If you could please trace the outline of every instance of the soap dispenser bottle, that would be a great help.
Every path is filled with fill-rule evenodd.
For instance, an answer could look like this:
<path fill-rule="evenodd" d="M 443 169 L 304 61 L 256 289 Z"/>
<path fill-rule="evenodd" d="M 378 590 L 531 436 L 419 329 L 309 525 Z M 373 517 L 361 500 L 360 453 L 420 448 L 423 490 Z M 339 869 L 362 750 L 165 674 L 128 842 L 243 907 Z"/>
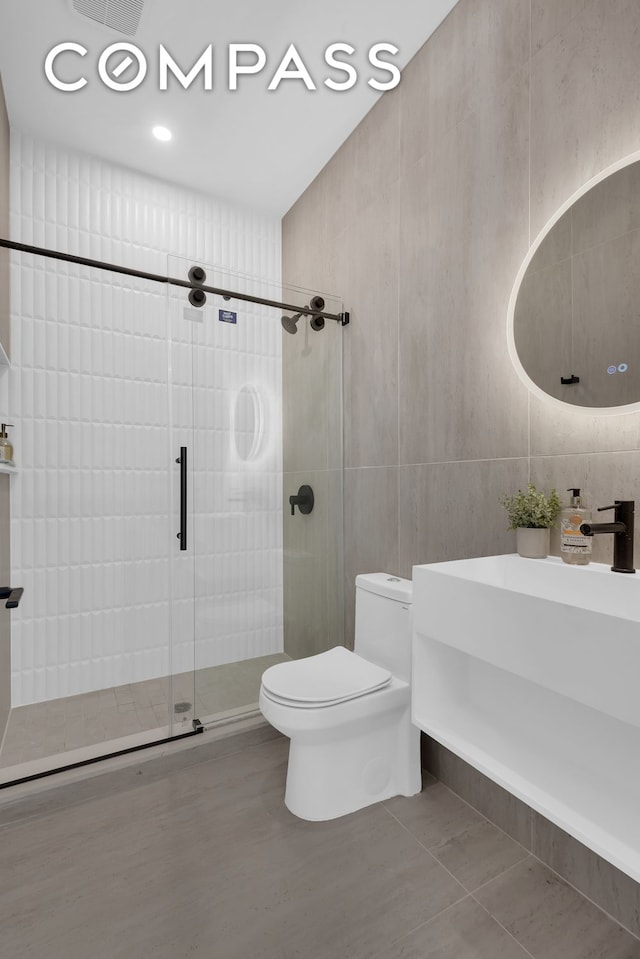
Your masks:
<path fill-rule="evenodd" d="M 8 440 L 7 428 L 13 425 L 2 423 L 0 433 L 0 463 L 6 465 L 13 466 L 13 446 L 9 439 Z"/>
<path fill-rule="evenodd" d="M 567 491 L 572 494 L 570 505 L 561 512 L 560 520 L 561 534 L 561 556 L 564 562 L 575 565 L 586 565 L 590 562 L 593 538 L 585 536 L 580 531 L 581 524 L 591 522 L 591 510 L 582 507 L 581 491 L 577 488 L 571 488 Z"/>

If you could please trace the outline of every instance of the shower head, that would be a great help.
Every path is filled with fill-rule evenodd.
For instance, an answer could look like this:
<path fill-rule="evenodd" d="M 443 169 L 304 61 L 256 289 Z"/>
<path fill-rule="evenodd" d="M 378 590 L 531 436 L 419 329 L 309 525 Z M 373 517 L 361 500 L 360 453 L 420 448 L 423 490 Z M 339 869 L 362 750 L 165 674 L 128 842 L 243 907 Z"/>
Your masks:
<path fill-rule="evenodd" d="M 282 316 L 281 321 L 282 326 L 285 331 L 291 334 L 295 334 L 297 332 L 297 328 L 296 324 L 302 315 L 303 314 L 299 313 L 290 317 L 288 316 Z"/>
<path fill-rule="evenodd" d="M 297 323 L 303 314 L 302 312 L 289 317 L 284 315 L 280 322 L 287 333 L 295 334 L 297 331 Z M 314 296 L 310 301 L 309 305 L 304 307 L 305 315 L 310 315 L 305 311 L 320 311 L 324 310 L 325 302 L 321 296 Z M 310 321 L 311 328 L 315 331 L 319 331 L 324 328 L 325 322 L 323 317 L 312 313 Z"/>

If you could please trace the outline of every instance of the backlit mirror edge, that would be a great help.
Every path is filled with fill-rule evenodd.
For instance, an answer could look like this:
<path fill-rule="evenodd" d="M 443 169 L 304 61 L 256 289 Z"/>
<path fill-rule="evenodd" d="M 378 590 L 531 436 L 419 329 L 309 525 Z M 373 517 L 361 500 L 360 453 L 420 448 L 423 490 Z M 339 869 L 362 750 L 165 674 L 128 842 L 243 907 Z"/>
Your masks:
<path fill-rule="evenodd" d="M 518 272 L 511 293 L 507 313 L 507 342 L 509 355 L 517 374 L 529 392 L 559 409 L 572 410 L 579 414 L 602 415 L 617 415 L 631 413 L 640 411 L 640 402 L 613 407 L 588 407 L 571 404 L 551 396 L 545 392 L 529 377 L 520 360 L 515 345 L 515 308 L 521 285 L 527 270 L 540 245 L 560 218 L 586 193 L 608 177 L 629 165 L 640 160 L 640 149 L 611 165 L 592 178 L 570 196 L 547 222 L 537 236 L 524 259 Z"/>

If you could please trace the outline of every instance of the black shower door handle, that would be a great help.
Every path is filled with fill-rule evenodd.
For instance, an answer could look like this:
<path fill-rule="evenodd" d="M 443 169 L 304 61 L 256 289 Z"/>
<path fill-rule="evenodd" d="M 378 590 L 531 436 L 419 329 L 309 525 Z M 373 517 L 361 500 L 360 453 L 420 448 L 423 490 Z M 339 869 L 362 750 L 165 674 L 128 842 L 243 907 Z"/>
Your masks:
<path fill-rule="evenodd" d="M 180 466 L 180 530 L 176 536 L 180 541 L 180 550 L 184 552 L 187 548 L 187 511 L 188 507 L 187 474 L 187 447 L 183 446 L 180 449 L 180 456 L 176 461 Z"/>

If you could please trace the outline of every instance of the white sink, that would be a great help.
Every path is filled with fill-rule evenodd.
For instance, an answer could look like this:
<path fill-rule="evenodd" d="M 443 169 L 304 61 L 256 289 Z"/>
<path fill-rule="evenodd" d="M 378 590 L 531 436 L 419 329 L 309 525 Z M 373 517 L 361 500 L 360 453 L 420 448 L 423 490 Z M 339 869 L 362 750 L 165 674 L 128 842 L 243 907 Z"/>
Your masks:
<path fill-rule="evenodd" d="M 419 566 L 413 569 L 413 626 L 412 707 L 414 724 L 639 882 L 640 878 L 640 575 L 613 573 L 608 566 L 571 567 L 557 558 L 527 560 L 513 554 Z"/>
<path fill-rule="evenodd" d="M 613 573 L 608 565 L 592 564 L 585 567 L 570 566 L 554 556 L 543 560 L 524 559 L 516 555 L 502 555 L 414 567 L 414 620 L 427 622 L 430 637 L 624 721 L 640 726 L 640 575 Z"/>

